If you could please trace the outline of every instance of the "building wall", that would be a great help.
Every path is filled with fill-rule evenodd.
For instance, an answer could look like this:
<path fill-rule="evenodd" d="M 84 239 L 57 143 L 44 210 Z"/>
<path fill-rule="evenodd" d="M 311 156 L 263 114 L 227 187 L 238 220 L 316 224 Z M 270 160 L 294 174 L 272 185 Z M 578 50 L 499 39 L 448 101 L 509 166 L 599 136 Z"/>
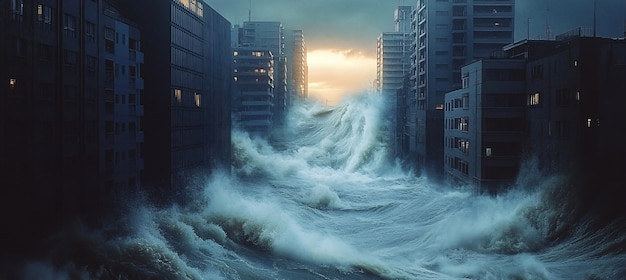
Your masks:
<path fill-rule="evenodd" d="M 233 77 L 235 81 L 236 90 L 235 101 L 233 104 L 233 108 L 237 116 L 237 124 L 250 133 L 256 135 L 267 136 L 270 132 L 273 126 L 274 108 L 274 60 L 272 52 L 261 48 L 247 47 L 234 48 L 234 70 Z"/>
<path fill-rule="evenodd" d="M 275 21 L 248 21 L 244 23 L 241 37 L 243 41 L 239 42 L 239 46 L 247 46 L 266 49 L 272 52 L 274 59 L 274 113 L 273 122 L 277 123 L 281 123 L 287 111 L 287 107 L 288 71 L 287 66 L 289 63 L 286 54 L 284 38 L 285 36 L 283 24 Z"/>
<path fill-rule="evenodd" d="M 469 1 L 418 1 L 412 24 L 415 36 L 414 49 L 415 54 L 412 60 L 412 87 L 416 95 L 415 108 L 410 110 L 410 118 L 414 118 L 415 134 L 415 153 L 418 170 L 425 171 L 434 179 L 440 179 L 443 173 L 443 108 L 445 93 L 460 87 L 460 68 L 465 64 L 475 59 L 484 57 L 513 41 L 513 32 L 514 0 L 492 2 L 467 0 Z"/>
<path fill-rule="evenodd" d="M 226 46 L 230 41 L 230 23 L 201 1 L 150 1 L 150 13 L 145 12 L 146 1 L 120 2 L 120 8 L 125 12 L 132 15 L 142 33 L 142 40 L 146 61 L 143 68 L 145 83 L 143 128 L 145 132 L 144 152 L 145 166 L 143 175 L 144 183 L 155 188 L 159 192 L 164 189 L 174 188 L 174 193 L 191 182 L 197 177 L 209 173 L 216 160 L 219 153 L 207 143 L 211 143 L 225 146 L 230 136 L 222 129 L 228 129 L 225 125 L 217 123 L 214 118 L 228 119 L 224 112 L 229 111 L 229 103 L 223 95 L 229 92 L 227 81 L 232 81 L 227 76 L 232 68 L 228 67 L 221 68 L 231 56 L 230 50 Z M 211 138 L 218 135 L 222 138 L 213 143 Z M 224 104 L 210 104 L 216 100 Z M 222 34 L 219 39 L 212 34 Z M 215 110 L 221 105 L 223 109 Z"/>
<path fill-rule="evenodd" d="M 446 179 L 454 184 L 474 185 L 482 192 L 494 192 L 512 182 L 516 178 L 520 165 L 526 129 L 525 120 L 525 65 L 523 60 L 501 59 L 484 59 L 462 67 L 462 88 L 446 94 L 445 113 L 445 130 L 444 167 Z"/>
<path fill-rule="evenodd" d="M 98 41 L 84 33 L 86 22 L 98 24 L 100 1 L 0 1 L 1 36 L 3 45 L 0 55 L 2 87 L 0 92 L 2 103 L 0 110 L 2 138 L 0 142 L 0 177 L 6 187 L 2 195 L 1 208 L 7 230 L 2 233 L 4 240 L 13 240 L 7 250 L 26 250 L 35 244 L 35 240 L 77 217 L 91 217 L 100 210 L 99 192 L 98 134 L 99 136 L 97 101 L 98 69 L 86 65 L 88 59 L 98 57 Z"/>
<path fill-rule="evenodd" d="M 144 61 L 144 56 L 141 50 L 140 32 L 134 24 L 125 19 L 111 3 L 103 3 L 103 14 L 100 25 L 102 32 L 97 35 L 100 43 L 100 52 L 97 62 L 101 74 L 102 86 L 97 88 L 100 98 L 102 116 L 98 123 L 103 127 L 100 140 L 99 157 L 104 173 L 103 179 L 104 183 L 103 194 L 110 199 L 118 191 L 136 191 L 141 184 L 140 175 L 143 168 L 143 160 L 141 156 L 141 145 L 143 141 L 143 132 L 141 126 L 141 119 L 144 110 L 141 104 L 141 99 L 144 82 L 141 76 L 141 66 Z"/>

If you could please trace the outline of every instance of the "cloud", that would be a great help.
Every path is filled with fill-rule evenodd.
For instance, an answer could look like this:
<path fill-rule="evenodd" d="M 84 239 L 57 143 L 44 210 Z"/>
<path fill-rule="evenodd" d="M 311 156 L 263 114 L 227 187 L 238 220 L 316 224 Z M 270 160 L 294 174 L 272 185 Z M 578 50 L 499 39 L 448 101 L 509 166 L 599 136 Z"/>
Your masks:
<path fill-rule="evenodd" d="M 367 56 L 361 52 L 350 49 L 319 49 L 308 52 L 309 76 L 309 95 L 333 104 L 341 100 L 343 96 L 369 90 L 375 77 L 376 63 L 375 57 Z"/>

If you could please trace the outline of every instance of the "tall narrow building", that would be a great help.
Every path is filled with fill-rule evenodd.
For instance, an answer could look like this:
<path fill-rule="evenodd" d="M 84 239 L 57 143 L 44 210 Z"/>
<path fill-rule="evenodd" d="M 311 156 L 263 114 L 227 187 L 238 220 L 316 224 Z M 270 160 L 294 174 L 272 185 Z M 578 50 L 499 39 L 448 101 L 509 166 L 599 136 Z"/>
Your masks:
<path fill-rule="evenodd" d="M 286 30 L 285 43 L 285 50 L 288 66 L 288 97 L 287 108 L 289 109 L 292 103 L 291 99 L 298 98 L 308 98 L 308 73 L 307 52 L 303 30 Z"/>
<path fill-rule="evenodd" d="M 142 126 L 145 134 L 143 149 L 145 168 L 142 176 L 144 185 L 159 192 L 173 188 L 174 193 L 179 189 L 192 182 L 196 175 L 203 176 L 221 162 L 228 160 L 230 151 L 226 145 L 230 140 L 230 94 L 231 76 L 230 23 L 202 1 L 166 0 L 156 1 L 119 1 L 120 10 L 132 16 L 142 32 L 142 40 L 146 61 L 143 68 L 143 76 L 145 80 L 145 93 L 142 99 L 145 108 Z M 146 12 L 146 6 L 150 6 L 150 12 Z M 173 192 L 163 192 L 168 195 Z"/>
<path fill-rule="evenodd" d="M 277 123 L 281 123 L 285 115 L 287 108 L 288 80 L 287 67 L 288 65 L 285 47 L 285 33 L 284 28 L 281 22 L 273 21 L 246 21 L 241 30 L 240 39 L 237 45 L 244 47 L 254 47 L 258 49 L 264 49 L 271 52 L 274 58 L 274 112 L 273 122 Z"/>
<path fill-rule="evenodd" d="M 140 48 L 140 33 L 135 24 L 121 15 L 114 3 L 103 2 L 101 22 L 103 33 L 99 36 L 100 46 L 100 54 L 97 60 L 93 57 L 87 57 L 86 66 L 89 69 L 98 65 L 101 69 L 102 84 L 98 89 L 100 105 L 99 112 L 102 112 L 102 117 L 99 121 L 99 126 L 104 127 L 104 133 L 99 134 L 100 146 L 99 164 L 102 168 L 105 197 L 110 197 L 118 190 L 129 189 L 133 190 L 140 186 L 140 174 L 143 167 L 143 160 L 141 156 L 141 147 L 144 138 L 140 120 L 143 115 L 144 108 L 141 104 L 141 95 L 144 85 L 144 81 L 140 75 L 144 57 L 143 53 Z"/>
<path fill-rule="evenodd" d="M 505 45 L 513 42 L 515 0 L 487 1 L 469 0 L 447 1 L 435 1 L 419 0 L 412 21 L 415 37 L 413 45 L 414 53 L 411 60 L 411 87 L 416 96 L 409 109 L 409 123 L 416 128 L 409 141 L 416 143 L 409 146 L 416 160 L 418 171 L 426 172 L 432 179 L 441 179 L 443 174 L 444 120 L 444 94 L 461 87 L 461 67 L 467 63 L 480 58 L 488 58 L 492 52 L 499 50 Z"/>
<path fill-rule="evenodd" d="M 267 136 L 270 132 L 273 123 L 274 91 L 274 61 L 273 54 L 269 51 L 262 49 L 251 47 L 237 47 L 233 49 L 233 79 L 235 83 L 235 92 L 232 105 L 235 112 L 236 120 L 236 125 L 256 136 Z"/>

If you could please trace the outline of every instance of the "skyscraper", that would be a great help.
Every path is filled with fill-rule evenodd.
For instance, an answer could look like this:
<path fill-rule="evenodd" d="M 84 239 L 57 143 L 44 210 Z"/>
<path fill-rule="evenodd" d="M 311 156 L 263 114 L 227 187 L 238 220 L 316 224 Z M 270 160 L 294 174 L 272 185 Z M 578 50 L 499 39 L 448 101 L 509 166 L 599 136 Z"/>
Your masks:
<path fill-rule="evenodd" d="M 146 61 L 143 71 L 145 82 L 143 129 L 145 133 L 143 152 L 145 167 L 143 175 L 145 185 L 159 189 L 180 188 L 191 182 L 196 174 L 203 175 L 222 162 L 228 160 L 230 153 L 229 145 L 230 139 L 230 88 L 232 81 L 231 72 L 232 66 L 230 44 L 230 23 L 202 1 L 190 1 L 178 0 L 172 1 L 161 0 L 157 1 L 119 1 L 120 10 L 133 16 L 142 32 L 142 40 Z M 149 13 L 145 11 L 147 5 L 151 8 Z"/>
<path fill-rule="evenodd" d="M 271 52 L 274 58 L 274 116 L 273 120 L 276 124 L 282 122 L 287 109 L 287 92 L 288 88 L 287 69 L 287 57 L 285 51 L 285 39 L 284 28 L 281 22 L 273 21 L 246 21 L 241 29 L 240 40 L 237 46 L 250 47 L 254 47 L 258 49 L 265 49 Z"/>
<path fill-rule="evenodd" d="M 412 19 L 412 29 L 414 33 L 413 54 L 411 61 L 411 87 L 415 96 L 409 104 L 407 123 L 414 128 L 414 133 L 411 128 L 409 141 L 415 143 L 409 145 L 410 151 L 415 157 L 418 171 L 424 171 L 436 179 L 440 179 L 443 173 L 443 149 L 444 101 L 445 93 L 461 87 L 461 66 L 478 58 L 488 58 L 493 51 L 499 50 L 505 45 L 513 42 L 514 18 L 514 0 L 490 1 L 467 0 L 439 1 L 418 0 L 417 7 Z"/>

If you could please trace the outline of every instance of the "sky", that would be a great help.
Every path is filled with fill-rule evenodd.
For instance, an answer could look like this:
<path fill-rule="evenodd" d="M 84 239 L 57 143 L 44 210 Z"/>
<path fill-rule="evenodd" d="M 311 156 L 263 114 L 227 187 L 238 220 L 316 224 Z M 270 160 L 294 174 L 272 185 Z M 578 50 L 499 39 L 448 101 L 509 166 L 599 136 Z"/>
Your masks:
<path fill-rule="evenodd" d="M 393 31 L 393 12 L 396 7 L 402 5 L 415 5 L 417 0 L 250 0 L 204 0 L 209 5 L 234 25 L 247 21 L 250 14 L 252 21 L 280 21 L 286 29 L 302 29 L 308 50 L 309 78 L 309 95 L 329 104 L 337 103 L 345 95 L 371 90 L 376 74 L 376 39 L 380 33 Z M 593 0 L 516 0 L 515 41 L 529 37 L 533 39 L 545 36 L 547 30 L 554 36 L 580 26 L 593 27 Z M 596 0 L 597 14 L 596 19 L 598 36 L 609 37 L 623 37 L 626 18 L 626 0 Z"/>

